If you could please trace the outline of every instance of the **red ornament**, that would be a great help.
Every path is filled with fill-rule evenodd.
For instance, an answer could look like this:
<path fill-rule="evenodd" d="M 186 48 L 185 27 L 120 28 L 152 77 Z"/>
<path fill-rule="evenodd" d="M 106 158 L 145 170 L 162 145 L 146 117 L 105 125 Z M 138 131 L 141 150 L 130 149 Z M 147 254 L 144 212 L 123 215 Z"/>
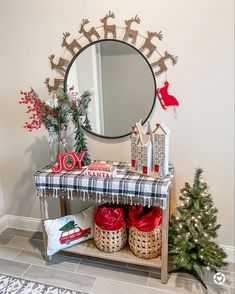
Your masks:
<path fill-rule="evenodd" d="M 82 161 L 86 153 L 87 152 L 83 150 L 79 156 L 78 156 L 76 152 L 72 152 L 66 153 L 63 155 L 59 153 L 58 152 L 57 158 L 58 166 L 52 166 L 52 171 L 57 174 L 57 173 L 61 173 L 62 170 L 70 171 L 74 169 L 76 165 L 77 162 L 78 164 L 78 170 L 81 170 L 82 168 Z M 66 161 L 69 157 L 70 158 L 72 162 L 69 166 L 66 162 Z"/>
<path fill-rule="evenodd" d="M 163 87 L 159 89 L 157 89 L 157 95 L 159 99 L 161 105 L 163 109 L 167 109 L 167 107 L 172 106 L 174 106 L 174 109 L 177 106 L 179 106 L 179 103 L 177 99 L 173 96 L 168 94 L 169 81 L 168 83 L 166 80 Z"/>

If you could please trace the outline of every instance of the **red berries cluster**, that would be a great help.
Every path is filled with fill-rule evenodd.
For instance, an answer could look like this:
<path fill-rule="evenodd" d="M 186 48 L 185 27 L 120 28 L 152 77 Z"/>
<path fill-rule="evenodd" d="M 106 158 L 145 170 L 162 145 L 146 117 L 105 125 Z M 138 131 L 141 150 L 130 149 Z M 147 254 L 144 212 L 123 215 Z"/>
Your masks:
<path fill-rule="evenodd" d="M 25 122 L 23 127 L 31 131 L 34 129 L 40 129 L 43 122 L 48 115 L 55 116 L 55 112 L 44 102 L 35 96 L 35 93 L 31 90 L 32 91 L 24 92 L 20 92 L 21 95 L 23 95 L 19 102 L 19 104 L 23 104 L 27 105 L 27 109 L 26 113 L 29 114 L 29 122 Z"/>

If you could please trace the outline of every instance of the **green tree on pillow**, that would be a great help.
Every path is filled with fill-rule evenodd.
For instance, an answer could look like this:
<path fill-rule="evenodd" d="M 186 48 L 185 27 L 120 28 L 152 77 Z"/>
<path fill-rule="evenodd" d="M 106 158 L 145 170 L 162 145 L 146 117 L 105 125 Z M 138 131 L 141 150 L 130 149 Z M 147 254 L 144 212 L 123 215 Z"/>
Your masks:
<path fill-rule="evenodd" d="M 75 221 L 70 221 L 67 223 L 58 230 L 62 231 L 66 231 L 74 228 L 78 225 L 74 223 L 76 222 Z"/>

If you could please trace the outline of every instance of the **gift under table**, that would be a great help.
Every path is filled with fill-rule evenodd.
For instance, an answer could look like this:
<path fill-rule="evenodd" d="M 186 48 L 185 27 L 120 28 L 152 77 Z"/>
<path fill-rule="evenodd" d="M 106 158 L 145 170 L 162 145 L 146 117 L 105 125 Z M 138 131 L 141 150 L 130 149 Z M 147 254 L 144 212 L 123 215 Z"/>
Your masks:
<path fill-rule="evenodd" d="M 88 177 L 84 175 L 84 170 L 74 170 L 70 172 L 63 171 L 58 174 L 53 174 L 50 165 L 35 173 L 35 182 L 37 191 L 37 195 L 40 199 L 42 225 L 44 220 L 49 218 L 47 197 L 51 197 L 69 200 L 78 199 L 95 203 L 140 204 L 150 206 L 158 206 L 162 208 L 162 251 L 160 257 L 152 259 L 142 259 L 135 256 L 130 250 L 128 246 L 118 252 L 112 253 L 106 253 L 98 250 L 92 239 L 63 250 L 64 251 L 75 253 L 83 255 L 93 256 L 105 259 L 122 261 L 126 263 L 140 264 L 147 266 L 161 268 L 161 282 L 166 284 L 168 269 L 168 237 L 170 193 L 173 179 L 173 167 L 171 167 L 167 176 L 162 179 L 156 179 L 134 173 L 128 170 L 128 163 L 124 162 L 112 162 L 117 168 L 117 176 L 114 178 Z M 46 235 L 44 231 L 44 243 L 46 248 Z M 46 259 L 50 259 L 51 257 L 46 256 Z"/>

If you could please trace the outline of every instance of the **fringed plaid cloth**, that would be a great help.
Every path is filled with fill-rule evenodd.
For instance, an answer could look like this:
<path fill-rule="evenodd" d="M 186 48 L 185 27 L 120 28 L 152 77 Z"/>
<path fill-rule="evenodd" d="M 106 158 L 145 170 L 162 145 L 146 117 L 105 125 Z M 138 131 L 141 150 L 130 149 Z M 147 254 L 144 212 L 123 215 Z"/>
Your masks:
<path fill-rule="evenodd" d="M 169 174 L 163 179 L 157 179 L 128 171 L 128 162 L 109 162 L 117 167 L 117 176 L 114 178 L 90 177 L 83 175 L 84 171 L 74 170 L 70 172 L 65 171 L 59 174 L 54 174 L 49 166 L 46 167 L 35 173 L 35 180 L 37 192 L 37 195 L 41 197 L 47 197 L 51 196 L 56 198 L 61 197 L 67 199 L 81 199 L 85 201 L 91 201 L 97 203 L 137 204 L 152 206 L 159 206 L 164 209 L 166 206 L 166 202 L 173 179 L 174 168 L 171 165 Z"/>

